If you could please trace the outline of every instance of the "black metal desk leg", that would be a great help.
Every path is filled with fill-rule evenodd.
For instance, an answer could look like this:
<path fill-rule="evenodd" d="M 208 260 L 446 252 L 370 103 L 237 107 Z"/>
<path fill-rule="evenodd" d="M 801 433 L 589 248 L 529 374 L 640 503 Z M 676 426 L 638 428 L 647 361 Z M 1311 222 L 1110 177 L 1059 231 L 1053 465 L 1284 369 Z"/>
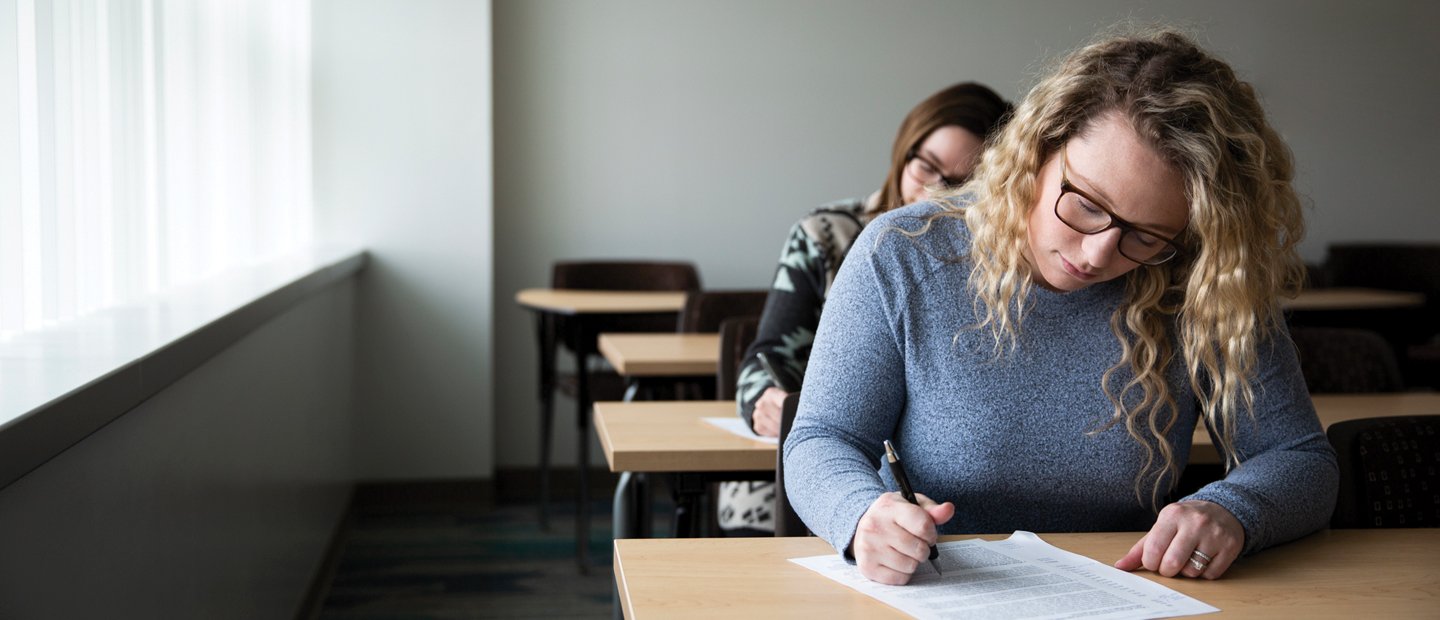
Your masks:
<path fill-rule="evenodd" d="M 700 536 L 701 513 L 701 500 L 706 489 L 706 485 L 702 477 L 681 473 L 673 476 L 675 508 L 674 534 L 676 538 L 692 538 Z"/>
<path fill-rule="evenodd" d="M 539 490 L 539 520 L 541 531 L 549 531 L 550 470 L 553 429 L 553 412 L 555 381 L 555 347 L 554 318 L 547 312 L 536 312 L 537 338 L 539 346 L 539 395 L 541 420 Z"/>
<path fill-rule="evenodd" d="M 581 574 L 588 574 L 589 566 L 589 557 L 588 550 L 590 524 L 589 513 L 588 462 L 590 427 L 589 413 L 590 407 L 588 360 L 590 353 L 586 330 L 579 316 L 572 323 L 575 327 L 577 347 L 576 356 L 578 388 L 576 405 L 577 409 L 578 453 L 577 458 L 578 490 L 576 522 L 577 526 L 577 558 Z"/>

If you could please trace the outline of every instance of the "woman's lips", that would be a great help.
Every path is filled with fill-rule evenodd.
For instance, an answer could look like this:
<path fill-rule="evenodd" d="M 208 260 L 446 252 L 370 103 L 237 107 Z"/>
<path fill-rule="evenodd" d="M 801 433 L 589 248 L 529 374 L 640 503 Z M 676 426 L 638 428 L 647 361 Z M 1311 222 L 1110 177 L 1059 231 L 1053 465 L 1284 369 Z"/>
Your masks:
<path fill-rule="evenodd" d="M 1089 272 L 1085 272 L 1080 270 L 1062 256 L 1060 258 L 1063 268 L 1072 276 L 1081 280 L 1088 280 L 1096 278 L 1096 274 Z"/>

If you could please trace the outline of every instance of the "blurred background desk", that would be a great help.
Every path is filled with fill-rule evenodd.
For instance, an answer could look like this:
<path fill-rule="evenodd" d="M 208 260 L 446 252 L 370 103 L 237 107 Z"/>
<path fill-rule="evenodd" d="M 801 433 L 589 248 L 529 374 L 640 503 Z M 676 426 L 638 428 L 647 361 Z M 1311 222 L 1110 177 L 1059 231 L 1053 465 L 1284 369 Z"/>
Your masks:
<path fill-rule="evenodd" d="M 1292 336 L 1300 350 L 1302 363 L 1330 366 L 1346 363 L 1374 366 L 1378 363 L 1396 366 L 1397 389 L 1420 388 L 1440 389 L 1440 303 L 1429 294 L 1416 290 L 1367 288 L 1348 286 L 1304 289 L 1296 298 L 1281 301 Z M 1357 331 L 1372 333 L 1388 345 L 1393 362 L 1377 360 L 1369 353 L 1350 361 L 1343 350 L 1351 346 L 1337 341 L 1364 338 Z M 1311 391 L 1330 391 L 1337 388 L 1311 385 Z M 1413 285 L 1420 290 L 1430 286 L 1418 280 Z M 1440 266 L 1434 266 L 1437 273 L 1430 278 L 1440 277 Z M 1349 334 L 1338 333 L 1334 330 L 1348 330 Z"/>
<path fill-rule="evenodd" d="M 587 478 L 588 474 L 591 394 L 589 362 L 598 328 L 606 321 L 624 317 L 677 315 L 685 304 L 686 292 L 623 291 L 548 289 L 525 289 L 517 293 L 515 302 L 537 314 L 537 342 L 539 349 L 539 392 L 541 407 L 541 527 L 548 522 L 550 439 L 552 428 L 554 392 L 557 386 L 556 353 L 559 342 L 566 341 L 575 353 L 575 381 L 576 419 L 579 435 L 577 461 L 578 480 L 576 534 L 577 558 L 582 572 L 588 570 L 589 497 Z"/>
<path fill-rule="evenodd" d="M 1289 311 L 1336 311 L 1417 308 L 1424 305 L 1425 297 L 1422 293 L 1362 288 L 1344 287 L 1346 288 L 1320 288 L 1303 290 L 1294 299 L 1282 299 L 1280 304 L 1283 309 Z"/>
<path fill-rule="evenodd" d="M 736 417 L 734 401 L 655 401 L 621 403 L 601 402 L 595 404 L 595 427 L 611 470 L 622 475 L 616 489 L 613 526 L 616 539 L 649 536 L 650 505 L 647 488 L 637 480 L 635 474 L 660 473 L 673 475 L 677 509 L 675 530 L 677 538 L 698 534 L 704 516 L 700 511 L 708 483 L 728 480 L 773 479 L 776 462 L 776 445 L 745 438 L 704 422 L 705 417 Z"/>
<path fill-rule="evenodd" d="M 1336 423 L 1347 420 L 1395 416 L 1440 414 L 1440 393 L 1417 392 L 1412 393 L 1360 394 L 1313 394 L 1312 399 L 1323 430 Z M 1203 425 L 1194 432 L 1189 464 L 1221 464 L 1220 458 L 1207 431 Z"/>
<path fill-rule="evenodd" d="M 598 348 L 600 353 L 628 383 L 625 400 L 633 400 L 648 382 L 657 384 L 666 379 L 701 379 L 712 383 L 718 369 L 720 354 L 720 335 L 715 333 L 605 333 L 599 335 Z"/>

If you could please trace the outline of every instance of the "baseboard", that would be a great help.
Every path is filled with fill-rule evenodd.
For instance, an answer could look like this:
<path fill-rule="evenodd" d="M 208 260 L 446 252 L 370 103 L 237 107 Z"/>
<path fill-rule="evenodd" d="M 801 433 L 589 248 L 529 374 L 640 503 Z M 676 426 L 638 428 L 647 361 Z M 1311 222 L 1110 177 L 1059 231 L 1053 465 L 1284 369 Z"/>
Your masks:
<path fill-rule="evenodd" d="M 295 616 L 296 620 L 318 620 L 323 610 L 324 604 L 335 578 L 341 554 L 344 548 L 350 527 L 350 521 L 353 517 L 354 492 L 353 489 L 345 509 L 336 524 L 326 548 L 321 562 L 314 574 Z"/>
<path fill-rule="evenodd" d="M 493 507 L 496 501 L 495 481 L 487 479 L 454 479 L 446 480 L 360 481 L 356 487 L 352 509 L 357 512 L 422 510 L 437 506 L 452 507 L 471 507 L 485 509 Z"/>
<path fill-rule="evenodd" d="M 479 508 L 489 508 L 498 503 L 537 501 L 540 497 L 540 470 L 535 467 L 498 468 L 493 479 L 413 480 L 399 481 L 362 481 L 356 485 L 351 508 L 358 511 L 377 510 L 402 510 L 408 507 L 421 508 L 433 506 L 473 506 Z M 552 502 L 574 497 L 578 492 L 578 474 L 573 467 L 552 468 L 550 475 L 550 495 Z M 619 476 L 600 467 L 591 467 L 587 477 L 589 495 L 593 501 L 611 498 Z"/>
<path fill-rule="evenodd" d="M 540 497 L 540 472 L 538 467 L 497 468 L 495 476 L 495 498 L 499 502 L 538 501 Z M 578 474 L 574 467 L 551 468 L 550 475 L 550 502 L 556 502 L 573 498 L 578 494 Z M 597 467 L 590 467 L 587 478 L 589 498 L 593 501 L 612 498 L 619 475 Z"/>

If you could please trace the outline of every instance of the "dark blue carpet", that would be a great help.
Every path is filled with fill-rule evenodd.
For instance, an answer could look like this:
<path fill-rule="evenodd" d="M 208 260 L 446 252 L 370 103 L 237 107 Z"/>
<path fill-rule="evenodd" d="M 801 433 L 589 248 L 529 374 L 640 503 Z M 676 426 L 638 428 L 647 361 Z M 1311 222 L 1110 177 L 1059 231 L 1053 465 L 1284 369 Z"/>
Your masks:
<path fill-rule="evenodd" d="M 486 508 L 442 507 L 360 512 L 352 516 L 340 550 L 336 572 L 318 617 L 324 620 L 423 620 L 489 618 L 609 618 L 612 612 L 612 552 L 610 504 L 606 501 L 592 503 L 590 550 L 591 565 L 587 575 L 581 575 L 575 558 L 574 513 L 552 514 L 550 531 L 539 530 L 534 503 L 507 504 Z M 559 512 L 571 507 L 559 502 L 551 505 Z"/>

